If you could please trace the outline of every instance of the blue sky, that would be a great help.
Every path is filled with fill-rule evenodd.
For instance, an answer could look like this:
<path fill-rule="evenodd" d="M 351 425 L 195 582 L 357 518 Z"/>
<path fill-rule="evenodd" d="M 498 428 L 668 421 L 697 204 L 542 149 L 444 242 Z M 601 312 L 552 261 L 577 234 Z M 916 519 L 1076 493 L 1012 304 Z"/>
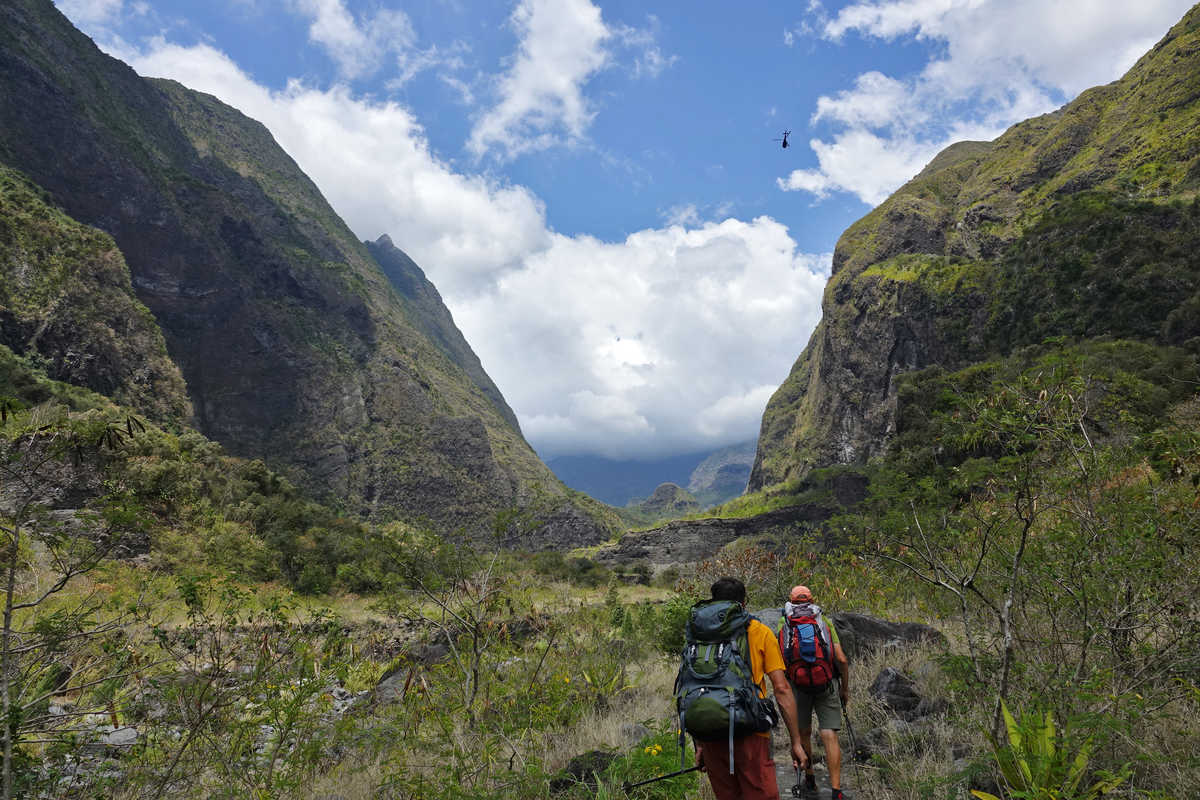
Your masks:
<path fill-rule="evenodd" d="M 963 138 L 990 139 L 1018 120 L 1051 110 L 1089 86 L 1116 79 L 1189 8 L 1179 0 L 868 0 L 864 2 L 608 2 L 598 0 L 56 0 L 58 7 L 108 51 L 146 75 L 170 77 L 217 96 L 266 124 L 362 239 L 388 234 L 426 270 L 541 455 L 596 454 L 616 458 L 658 457 L 722 446 L 755 437 L 762 411 L 816 325 L 831 252 L 841 231 L 914 174 L 943 146 Z M 793 132 L 787 151 L 771 141 L 786 127 Z"/>

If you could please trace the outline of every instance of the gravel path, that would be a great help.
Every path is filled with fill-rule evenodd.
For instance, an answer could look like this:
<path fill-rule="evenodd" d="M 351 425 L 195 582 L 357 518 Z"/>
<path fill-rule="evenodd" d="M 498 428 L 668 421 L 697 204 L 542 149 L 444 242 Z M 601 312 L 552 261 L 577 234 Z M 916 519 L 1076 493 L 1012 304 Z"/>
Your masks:
<path fill-rule="evenodd" d="M 785 730 L 773 733 L 773 756 L 776 766 L 777 782 L 781 798 L 787 800 L 796 796 L 792 791 L 797 782 L 796 773 L 792 767 L 788 737 Z M 818 788 L 816 792 L 802 791 L 798 796 L 807 800 L 830 800 L 830 787 L 828 773 L 824 763 L 823 750 L 819 743 L 819 737 L 815 730 L 813 736 L 817 759 L 814 771 Z M 849 780 L 848 747 L 843 742 L 842 788 L 848 800 L 853 797 Z"/>

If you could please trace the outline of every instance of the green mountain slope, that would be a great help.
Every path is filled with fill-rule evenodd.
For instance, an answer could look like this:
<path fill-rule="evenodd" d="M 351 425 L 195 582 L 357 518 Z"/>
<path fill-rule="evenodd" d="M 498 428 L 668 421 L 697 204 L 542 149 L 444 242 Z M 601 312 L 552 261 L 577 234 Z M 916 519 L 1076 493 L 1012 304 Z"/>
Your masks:
<path fill-rule="evenodd" d="M 365 242 L 366 246 L 402 299 L 408 319 L 454 363 L 464 371 L 481 391 L 493 402 L 506 421 L 516 430 L 520 430 L 518 420 L 504 399 L 500 391 L 485 372 L 479 359 L 459 330 L 435 286 L 427 279 L 423 270 L 385 234 L 374 242 Z"/>
<path fill-rule="evenodd" d="M 191 408 L 181 374 L 169 357 L 161 333 L 151 313 L 134 295 L 126 263 L 110 236 L 76 222 L 48 204 L 42 192 L 17 173 L 0 165 L 0 343 L 17 353 L 37 358 L 52 379 L 91 388 L 156 420 L 178 420 L 190 416 Z"/>
<path fill-rule="evenodd" d="M 125 256 L 137 296 L 151 310 L 186 381 L 198 428 L 239 456 L 260 457 L 306 489 L 357 514 L 427 519 L 442 528 L 472 534 L 487 532 L 496 513 L 516 506 L 531 512 L 521 534 L 524 544 L 588 544 L 608 537 L 612 522 L 564 488 L 538 459 L 511 422 L 511 413 L 424 333 L 371 255 L 262 126 L 214 99 L 168 81 L 149 81 L 102 53 L 46 0 L 18 0 L 0 7 L 0 161 L 27 174 L 71 217 L 109 233 Z"/>
<path fill-rule="evenodd" d="M 1059 111 L 1015 125 L 995 142 L 964 142 L 948 148 L 894 195 L 847 230 L 839 240 L 823 304 L 823 320 L 765 412 L 750 490 L 797 480 L 818 466 L 863 463 L 887 453 L 897 433 L 898 375 L 936 365 L 954 370 L 1054 337 L 1085 339 L 1113 337 L 1200 350 L 1200 69 L 1200 10 L 1197 6 L 1118 82 L 1089 90 Z"/>

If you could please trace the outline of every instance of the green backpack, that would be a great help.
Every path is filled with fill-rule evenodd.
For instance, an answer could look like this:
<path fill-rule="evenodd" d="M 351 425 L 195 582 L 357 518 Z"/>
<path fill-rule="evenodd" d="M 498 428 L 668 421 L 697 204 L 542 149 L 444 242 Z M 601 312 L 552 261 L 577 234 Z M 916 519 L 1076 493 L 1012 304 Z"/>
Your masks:
<path fill-rule="evenodd" d="M 685 631 L 686 641 L 674 690 L 679 720 L 681 763 L 683 769 L 685 735 L 689 734 L 699 741 L 714 741 L 728 737 L 730 774 L 734 771 L 733 746 L 734 738 L 774 728 L 778 718 L 774 703 L 760 696 L 757 686 L 752 681 L 747 631 L 752 618 L 738 602 L 711 600 L 694 604 Z"/>

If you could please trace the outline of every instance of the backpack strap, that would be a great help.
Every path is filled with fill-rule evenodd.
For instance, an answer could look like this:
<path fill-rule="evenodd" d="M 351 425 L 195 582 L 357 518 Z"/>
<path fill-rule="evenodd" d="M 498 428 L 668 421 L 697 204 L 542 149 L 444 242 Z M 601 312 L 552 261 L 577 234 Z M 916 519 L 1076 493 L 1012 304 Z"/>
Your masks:
<path fill-rule="evenodd" d="M 731 687 L 727 687 L 729 700 L 729 708 L 728 712 L 729 722 L 728 747 L 728 754 L 729 774 L 734 775 L 734 719 L 735 715 L 734 708 L 734 693 Z"/>
<path fill-rule="evenodd" d="M 680 769 L 683 770 L 686 768 L 686 759 L 685 755 L 686 749 L 685 711 L 680 703 L 679 718 L 679 736 L 680 758 Z"/>

